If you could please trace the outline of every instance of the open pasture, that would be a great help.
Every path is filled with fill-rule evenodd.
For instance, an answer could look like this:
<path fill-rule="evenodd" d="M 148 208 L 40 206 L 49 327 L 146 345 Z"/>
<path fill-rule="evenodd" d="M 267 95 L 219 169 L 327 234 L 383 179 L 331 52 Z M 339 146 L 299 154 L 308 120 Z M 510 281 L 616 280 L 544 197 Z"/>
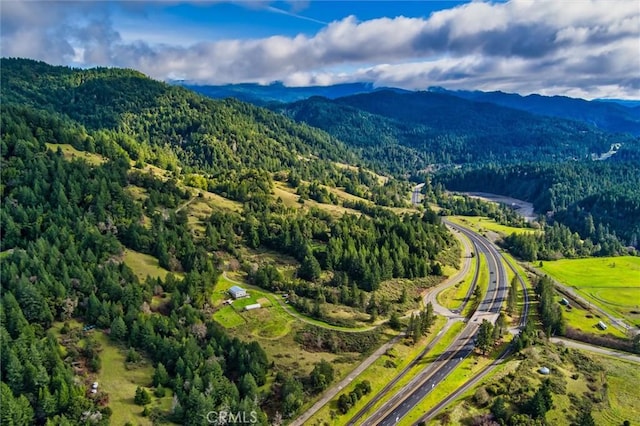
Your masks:
<path fill-rule="evenodd" d="M 635 323 L 640 322 L 640 257 L 626 256 L 611 257 L 576 259 L 566 259 L 543 262 L 542 270 L 563 284 L 571 287 L 587 300 L 600 306 L 612 314 L 627 318 Z"/>

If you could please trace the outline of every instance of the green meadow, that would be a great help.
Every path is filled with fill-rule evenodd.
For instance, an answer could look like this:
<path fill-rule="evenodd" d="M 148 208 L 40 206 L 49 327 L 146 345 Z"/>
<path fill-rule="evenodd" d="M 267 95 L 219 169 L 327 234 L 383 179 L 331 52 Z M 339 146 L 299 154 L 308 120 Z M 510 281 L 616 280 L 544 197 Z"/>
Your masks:
<path fill-rule="evenodd" d="M 447 218 L 452 222 L 468 227 L 480 233 L 487 231 L 493 231 L 505 235 L 509 235 L 513 233 L 521 234 L 537 232 L 535 229 L 529 228 L 521 228 L 508 226 L 497 223 L 494 219 L 482 216 L 452 216 Z"/>
<path fill-rule="evenodd" d="M 545 261 L 540 269 L 547 273 L 558 281 L 574 289 L 587 300 L 600 306 L 612 314 L 624 317 L 634 322 L 640 321 L 640 257 L 626 256 L 619 257 L 588 258 L 580 259 L 564 259 L 556 261 Z"/>

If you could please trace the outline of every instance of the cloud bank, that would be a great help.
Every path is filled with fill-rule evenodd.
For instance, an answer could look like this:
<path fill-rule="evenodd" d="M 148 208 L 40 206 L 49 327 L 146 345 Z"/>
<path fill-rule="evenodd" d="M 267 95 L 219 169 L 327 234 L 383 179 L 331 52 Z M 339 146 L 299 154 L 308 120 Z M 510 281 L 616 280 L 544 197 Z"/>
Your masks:
<path fill-rule="evenodd" d="M 52 63 L 127 67 L 137 69 L 157 79 L 184 79 L 204 84 L 251 82 L 267 83 L 278 80 L 288 85 L 321 85 L 357 81 L 415 89 L 438 85 L 453 89 L 499 90 L 522 93 L 560 94 L 588 98 L 603 97 L 640 98 L 640 3 L 626 0 L 534 1 L 515 0 L 504 3 L 474 2 L 434 13 L 427 18 L 394 17 L 360 21 L 354 15 L 329 23 L 314 35 L 280 36 L 252 39 L 233 39 L 197 42 L 190 45 L 153 44 L 145 41 L 125 41 L 113 26 L 111 9 L 107 3 L 92 3 L 14 1 L 2 3 L 2 55 L 30 57 Z M 133 3 L 129 10 L 130 14 L 141 13 Z"/>

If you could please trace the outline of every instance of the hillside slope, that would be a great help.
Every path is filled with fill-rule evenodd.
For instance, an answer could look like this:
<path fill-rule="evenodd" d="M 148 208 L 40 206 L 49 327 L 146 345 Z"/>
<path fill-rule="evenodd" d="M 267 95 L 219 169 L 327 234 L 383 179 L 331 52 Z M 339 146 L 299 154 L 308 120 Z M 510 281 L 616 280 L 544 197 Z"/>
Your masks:
<path fill-rule="evenodd" d="M 410 159 L 407 163 L 413 166 L 420 164 L 424 168 L 429 163 L 472 163 L 536 161 L 564 161 L 572 159 L 589 159 L 591 154 L 600 154 L 608 151 L 613 143 L 622 143 L 622 153 L 634 139 L 627 135 L 610 134 L 576 121 L 545 117 L 488 103 L 474 102 L 446 94 L 425 92 L 403 93 L 381 91 L 373 93 L 357 95 L 330 100 L 319 98 L 314 98 L 290 104 L 276 109 L 293 118 L 323 129 L 352 146 L 379 148 L 384 147 L 393 153 L 380 152 L 378 160 L 382 163 L 389 162 L 396 168 L 402 168 L 402 162 L 392 158 L 397 150 Z"/>

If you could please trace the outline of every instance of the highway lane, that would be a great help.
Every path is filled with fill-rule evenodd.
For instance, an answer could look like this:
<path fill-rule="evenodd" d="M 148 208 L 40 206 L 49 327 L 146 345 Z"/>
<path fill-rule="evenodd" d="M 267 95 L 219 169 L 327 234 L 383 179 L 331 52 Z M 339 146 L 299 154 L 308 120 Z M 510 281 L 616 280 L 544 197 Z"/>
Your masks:
<path fill-rule="evenodd" d="M 393 425 L 410 412 L 416 405 L 457 367 L 459 363 L 473 351 L 475 338 L 480 324 L 485 318 L 494 322 L 499 313 L 508 288 L 508 280 L 505 268 L 500 260 L 500 255 L 495 247 L 479 236 L 474 233 L 445 220 L 447 224 L 465 235 L 474 242 L 479 252 L 485 255 L 490 273 L 488 287 L 486 294 L 466 326 L 456 340 L 429 366 L 365 421 L 362 425 Z"/>
<path fill-rule="evenodd" d="M 466 257 L 463 268 L 458 273 L 451 277 L 442 284 L 437 286 L 424 296 L 423 302 L 426 306 L 430 302 L 434 308 L 434 312 L 447 318 L 447 322 L 443 328 L 439 331 L 434 339 L 422 350 L 418 356 L 414 359 L 399 373 L 388 383 L 363 407 L 354 415 L 347 424 L 347 426 L 355 426 L 362 417 L 376 404 L 389 393 L 390 390 L 414 367 L 419 363 L 440 340 L 443 334 L 456 322 L 462 320 L 459 314 L 471 297 L 472 291 L 475 287 L 479 274 L 479 262 L 476 262 L 476 266 L 473 272 L 472 281 L 470 289 L 465 298 L 461 307 L 455 310 L 451 311 L 439 305 L 437 301 L 436 296 L 439 292 L 460 282 L 470 273 L 470 257 L 472 252 L 477 253 L 478 249 L 474 243 L 463 238 L 459 235 L 455 235 L 465 247 Z"/>
<path fill-rule="evenodd" d="M 414 426 L 416 426 L 421 422 L 426 422 L 430 420 L 451 402 L 457 398 L 477 383 L 505 360 L 511 353 L 511 348 L 509 347 L 495 360 L 488 366 L 468 380 L 461 386 L 425 413 L 421 418 L 414 422 Z M 518 326 L 510 331 L 516 333 L 523 329 L 527 323 L 530 305 L 527 286 L 524 280 L 510 260 L 505 257 L 503 257 L 508 266 L 519 280 L 523 293 L 523 308 L 520 315 L 520 320 Z"/>

